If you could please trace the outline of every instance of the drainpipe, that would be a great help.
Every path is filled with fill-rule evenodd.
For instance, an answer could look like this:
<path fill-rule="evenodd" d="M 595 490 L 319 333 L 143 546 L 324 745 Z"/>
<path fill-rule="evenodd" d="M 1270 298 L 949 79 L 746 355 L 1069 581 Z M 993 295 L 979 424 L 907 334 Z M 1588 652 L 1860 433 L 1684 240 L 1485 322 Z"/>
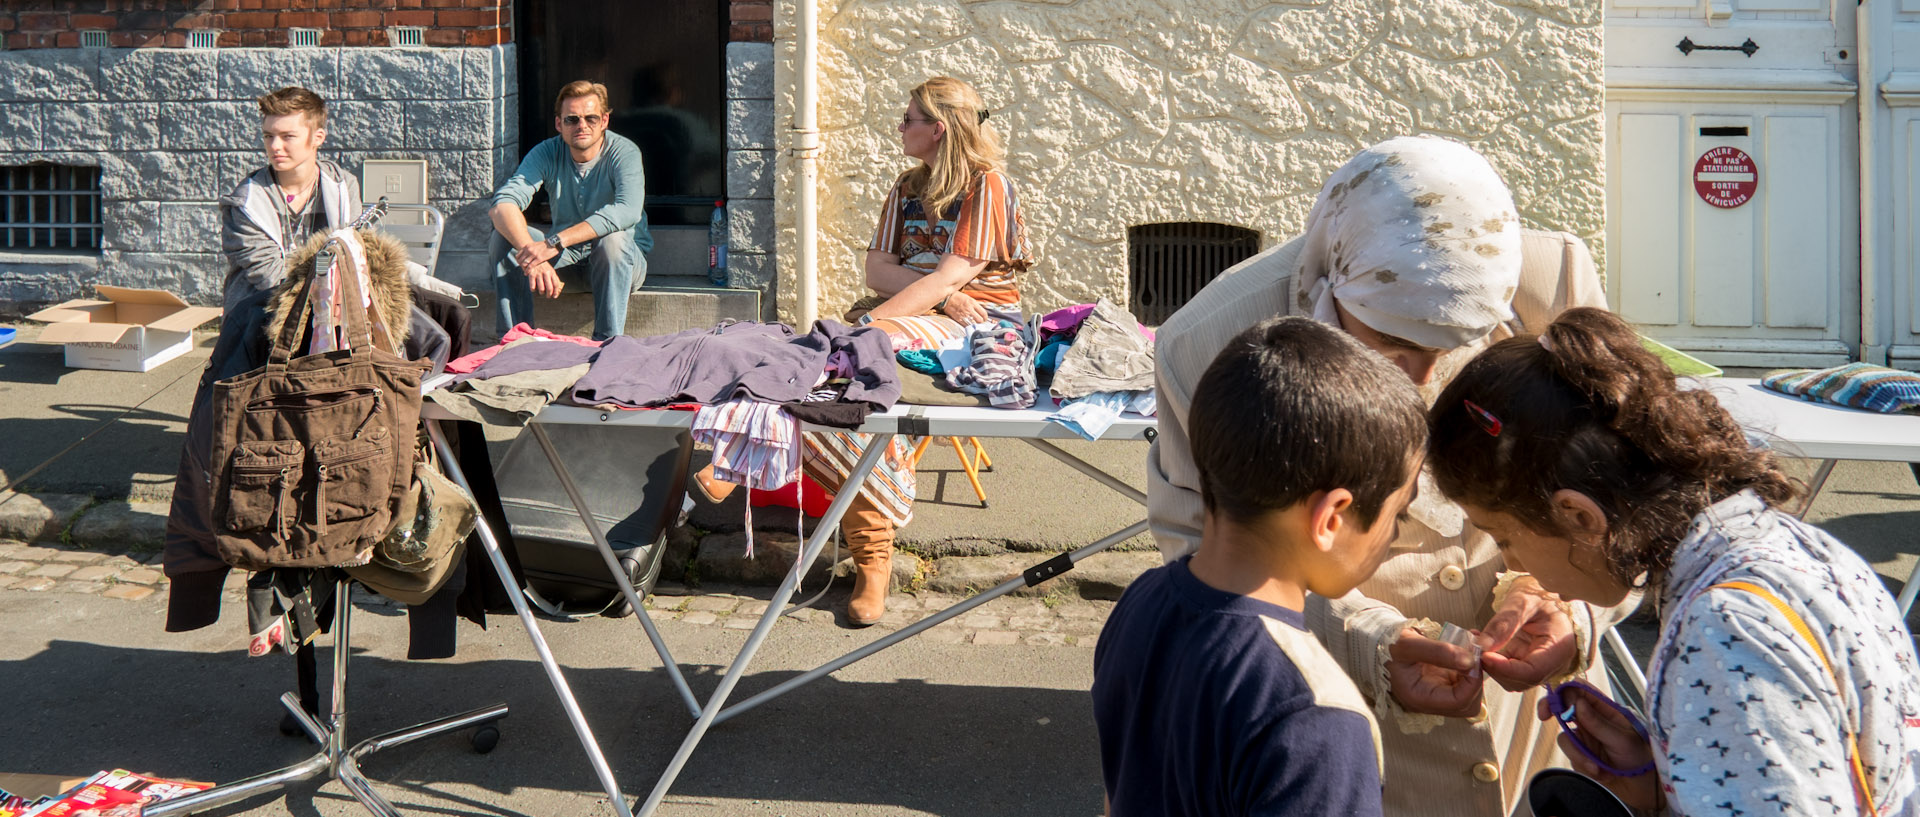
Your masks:
<path fill-rule="evenodd" d="M 1858 135 L 1860 254 L 1860 360 L 1881 365 L 1886 364 L 1888 349 L 1883 341 L 1879 316 L 1878 277 L 1880 258 L 1880 235 L 1876 163 L 1877 153 L 1877 110 L 1874 95 L 1880 84 L 1873 40 L 1876 34 L 1871 22 L 1881 0 L 1859 0 L 1854 12 L 1856 33 Z"/>
<path fill-rule="evenodd" d="M 817 0 L 797 0 L 798 82 L 791 132 L 792 141 L 790 150 L 797 161 L 796 230 L 797 235 L 795 305 L 795 326 L 802 333 L 809 331 L 817 315 L 818 287 L 817 158 L 820 146 L 820 136 L 817 126 Z"/>

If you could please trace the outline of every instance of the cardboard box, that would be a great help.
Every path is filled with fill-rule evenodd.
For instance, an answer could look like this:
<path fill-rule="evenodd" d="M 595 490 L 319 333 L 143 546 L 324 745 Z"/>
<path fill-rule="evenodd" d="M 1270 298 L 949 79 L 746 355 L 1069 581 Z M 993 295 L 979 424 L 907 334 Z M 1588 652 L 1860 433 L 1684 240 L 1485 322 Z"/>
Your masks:
<path fill-rule="evenodd" d="M 194 307 L 172 293 L 161 290 L 136 289 L 99 285 L 95 288 L 102 300 L 74 299 L 34 313 L 28 319 L 48 323 L 36 341 L 64 344 L 67 367 L 146 372 L 192 349 L 192 329 L 223 314 L 219 307 Z"/>

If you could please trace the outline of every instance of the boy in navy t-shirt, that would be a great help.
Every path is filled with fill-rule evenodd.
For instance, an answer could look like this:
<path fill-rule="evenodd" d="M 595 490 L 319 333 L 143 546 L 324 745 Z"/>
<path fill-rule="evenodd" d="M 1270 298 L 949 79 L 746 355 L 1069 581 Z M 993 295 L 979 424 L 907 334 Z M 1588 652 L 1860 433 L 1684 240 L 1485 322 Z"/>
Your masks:
<path fill-rule="evenodd" d="M 1424 406 L 1410 380 L 1388 361 L 1337 329 L 1303 317 L 1269 319 L 1234 338 L 1211 364 L 1194 391 L 1189 425 L 1206 511 L 1202 543 L 1194 555 L 1142 574 L 1115 606 L 1097 642 L 1093 698 L 1111 815 L 1377 815 L 1382 811 L 1378 730 L 1359 691 L 1304 626 L 1305 592 L 1339 598 L 1371 575 L 1382 560 L 1414 492 L 1426 441 Z"/>

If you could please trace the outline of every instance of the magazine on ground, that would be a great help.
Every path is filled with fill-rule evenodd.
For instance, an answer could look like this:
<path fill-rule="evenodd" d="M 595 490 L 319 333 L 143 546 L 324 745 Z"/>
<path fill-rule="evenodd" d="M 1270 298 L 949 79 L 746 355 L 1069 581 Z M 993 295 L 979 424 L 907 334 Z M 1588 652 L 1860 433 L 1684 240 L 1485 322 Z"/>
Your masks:
<path fill-rule="evenodd" d="M 4 802 L 0 802 L 0 817 L 139 817 L 145 805 L 178 797 L 211 788 L 211 783 L 171 780 L 120 770 L 99 772 L 57 796 L 30 803 L 23 811 L 9 812 Z"/>

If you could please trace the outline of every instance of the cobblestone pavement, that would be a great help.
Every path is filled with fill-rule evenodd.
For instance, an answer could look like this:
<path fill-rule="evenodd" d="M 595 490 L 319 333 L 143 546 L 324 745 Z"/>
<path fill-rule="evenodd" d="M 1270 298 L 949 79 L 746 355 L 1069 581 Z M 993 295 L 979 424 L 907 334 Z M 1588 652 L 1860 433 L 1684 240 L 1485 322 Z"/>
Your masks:
<path fill-rule="evenodd" d="M 1112 607 L 1112 602 L 1061 595 L 1039 597 L 1005 596 L 985 603 L 916 636 L 936 643 L 994 645 L 1019 644 L 1091 648 Z M 688 591 L 663 585 L 648 604 L 654 620 L 677 620 L 685 624 L 751 630 L 767 608 L 767 590 L 728 591 L 719 589 Z M 900 629 L 963 600 L 960 596 L 924 591 L 915 593 L 894 593 L 889 597 L 887 614 L 872 629 L 885 632 Z M 840 626 L 847 594 L 838 586 L 810 608 L 795 611 L 786 618 L 814 626 Z"/>
<path fill-rule="evenodd" d="M 166 588 L 158 553 L 108 553 L 48 543 L 31 544 L 0 541 L 0 598 L 10 592 L 82 593 L 139 602 Z M 937 644 L 1028 645 L 1092 648 L 1113 602 L 1058 595 L 1008 596 L 990 601 L 917 636 Z M 692 588 L 663 582 L 648 601 L 649 613 L 657 621 L 677 621 L 689 625 L 750 631 L 766 608 L 773 588 L 718 586 Z M 891 594 L 886 616 L 871 629 L 883 632 L 896 630 L 963 600 L 961 596 L 929 591 Z M 831 590 L 810 608 L 797 610 L 783 619 L 783 626 L 840 627 L 847 596 L 847 581 L 838 579 Z M 228 602 L 242 601 L 246 574 L 235 571 L 226 582 Z M 363 605 L 399 607 L 398 603 L 358 590 L 355 600 Z M 812 596 L 819 588 L 809 586 L 796 599 Z"/>
<path fill-rule="evenodd" d="M 145 599 L 164 586 L 166 581 L 160 569 L 160 553 L 112 553 L 64 547 L 57 544 L 30 544 L 0 541 L 0 591 L 53 592 L 96 594 L 131 601 Z"/>

